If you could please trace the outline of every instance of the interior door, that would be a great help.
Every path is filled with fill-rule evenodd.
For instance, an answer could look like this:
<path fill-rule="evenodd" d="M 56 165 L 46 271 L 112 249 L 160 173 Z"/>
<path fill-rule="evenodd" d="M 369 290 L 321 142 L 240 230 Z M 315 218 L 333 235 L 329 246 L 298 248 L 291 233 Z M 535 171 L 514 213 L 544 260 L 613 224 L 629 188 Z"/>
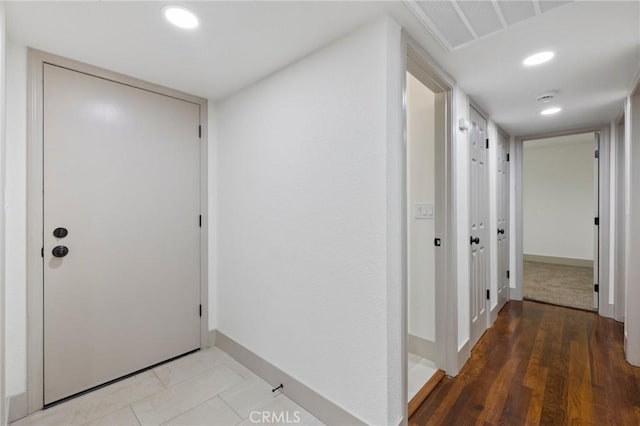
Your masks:
<path fill-rule="evenodd" d="M 52 65 L 46 64 L 44 68 L 43 142 L 44 146 L 43 245 L 44 303 L 44 403 L 48 404 L 200 347 L 200 188 L 199 105 Z"/>
<path fill-rule="evenodd" d="M 510 188 L 509 179 L 509 139 L 499 132 L 498 134 L 497 157 L 497 200 L 498 204 L 497 209 L 497 251 L 498 273 L 498 310 L 509 300 L 509 198 L 509 192 Z"/>
<path fill-rule="evenodd" d="M 487 141 L 486 120 L 474 109 L 470 107 L 470 119 L 471 123 L 470 136 L 470 210 L 470 246 L 471 254 L 470 258 L 471 314 L 471 348 L 475 345 L 486 329 L 488 324 L 487 291 L 489 282 L 489 206 L 488 201 L 489 197 L 487 157 Z"/>
<path fill-rule="evenodd" d="M 597 132 L 594 133 L 594 148 L 596 155 L 594 155 L 594 185 L 594 216 L 596 219 L 594 222 L 594 250 L 593 271 L 594 275 L 593 308 L 598 311 L 599 307 L 599 271 L 600 267 L 599 262 L 599 247 L 600 239 L 599 234 L 600 230 L 599 221 L 599 206 L 600 202 L 599 193 L 599 181 L 600 183 L 599 174 L 600 170 L 599 163 L 600 141 L 600 134 Z"/>

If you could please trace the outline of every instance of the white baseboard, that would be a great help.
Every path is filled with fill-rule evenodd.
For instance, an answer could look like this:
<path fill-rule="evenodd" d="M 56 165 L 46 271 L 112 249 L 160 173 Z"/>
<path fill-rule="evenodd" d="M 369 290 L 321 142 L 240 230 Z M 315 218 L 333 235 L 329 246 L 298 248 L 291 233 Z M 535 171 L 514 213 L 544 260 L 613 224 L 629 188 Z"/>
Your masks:
<path fill-rule="evenodd" d="M 406 343 L 408 352 L 429 360 L 436 360 L 436 343 L 408 333 Z"/>
<path fill-rule="evenodd" d="M 209 347 L 211 347 L 215 346 L 216 338 L 216 330 L 209 330 L 208 335 L 208 343 Z"/>
<path fill-rule="evenodd" d="M 327 399 L 243 346 L 219 331 L 214 329 L 214 344 L 273 386 L 284 384 L 283 393 L 292 400 L 297 403 L 327 425 L 365 425 L 365 423 L 331 401 Z"/>
<path fill-rule="evenodd" d="M 523 254 L 523 260 L 526 261 L 554 264 L 571 266 L 584 267 L 593 267 L 593 260 L 587 259 L 568 258 L 560 257 L 539 255 L 527 254 Z"/>
<path fill-rule="evenodd" d="M 28 400 L 28 395 L 26 391 L 25 392 L 7 397 L 7 402 L 8 422 L 10 423 L 27 416 L 28 412 L 27 404 Z"/>
<path fill-rule="evenodd" d="M 468 339 L 467 342 L 458 350 L 457 363 L 457 370 L 453 376 L 457 376 L 457 375 L 462 369 L 466 363 L 470 358 L 470 349 L 471 351 L 470 345 Z"/>

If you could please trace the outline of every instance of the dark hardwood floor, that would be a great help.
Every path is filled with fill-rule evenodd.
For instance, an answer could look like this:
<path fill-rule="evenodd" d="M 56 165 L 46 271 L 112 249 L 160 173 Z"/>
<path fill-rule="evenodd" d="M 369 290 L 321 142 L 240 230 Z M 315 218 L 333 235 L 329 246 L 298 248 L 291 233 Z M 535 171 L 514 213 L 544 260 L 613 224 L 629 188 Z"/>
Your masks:
<path fill-rule="evenodd" d="M 456 378 L 445 377 L 409 420 L 410 425 L 597 425 L 640 426 L 640 368 L 633 367 L 625 361 L 623 350 L 623 325 L 594 313 L 528 301 L 517 302 L 511 301 L 504 307 L 493 327 L 486 332 L 472 352 L 471 358 Z"/>

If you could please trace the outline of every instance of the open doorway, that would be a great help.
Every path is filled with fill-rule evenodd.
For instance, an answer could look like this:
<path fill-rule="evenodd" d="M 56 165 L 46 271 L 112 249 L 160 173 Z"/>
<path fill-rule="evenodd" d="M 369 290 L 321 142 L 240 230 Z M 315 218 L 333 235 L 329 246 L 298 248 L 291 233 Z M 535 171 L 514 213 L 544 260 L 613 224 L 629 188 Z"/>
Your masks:
<path fill-rule="evenodd" d="M 599 240 L 598 236 L 599 174 L 598 154 L 599 134 L 592 132 L 555 137 L 523 141 L 522 173 L 523 201 L 523 270 L 524 298 L 569 307 L 590 310 L 598 309 L 598 296 L 597 289 Z"/>
<path fill-rule="evenodd" d="M 404 378 L 408 416 L 414 412 L 444 376 L 444 371 L 452 369 L 448 349 L 456 346 L 447 330 L 449 310 L 445 307 L 445 300 L 451 300 L 446 283 L 449 276 L 449 251 L 455 246 L 449 239 L 451 222 L 449 218 L 449 193 L 450 154 L 451 104 L 452 88 L 429 64 L 422 53 L 414 49 L 410 41 L 407 46 L 406 93 L 405 101 L 406 127 L 405 185 L 404 202 L 405 220 L 406 280 L 405 305 L 406 325 L 403 350 L 406 357 L 406 374 Z"/>
<path fill-rule="evenodd" d="M 407 209 L 408 309 L 408 333 L 407 337 L 408 365 L 408 399 L 412 400 L 437 371 L 435 347 L 436 343 L 435 329 L 436 325 L 435 308 L 436 303 L 435 288 L 436 275 L 435 270 L 435 245 L 436 219 L 435 120 L 436 94 L 432 91 L 409 72 L 407 72 L 407 94 L 406 99 L 407 117 Z"/>

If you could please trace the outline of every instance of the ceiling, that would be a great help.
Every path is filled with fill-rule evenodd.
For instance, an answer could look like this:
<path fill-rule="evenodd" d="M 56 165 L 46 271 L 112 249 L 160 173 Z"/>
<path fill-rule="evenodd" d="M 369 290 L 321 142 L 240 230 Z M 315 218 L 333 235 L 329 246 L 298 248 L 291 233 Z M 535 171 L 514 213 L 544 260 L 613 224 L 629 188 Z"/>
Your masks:
<path fill-rule="evenodd" d="M 9 40 L 212 99 L 220 99 L 270 74 L 378 16 L 389 14 L 423 44 L 434 60 L 453 77 L 464 91 L 507 132 L 516 136 L 534 135 L 600 125 L 616 118 L 640 62 L 640 1 L 565 1 L 525 0 L 517 11 L 509 1 L 476 1 L 468 3 L 491 3 L 493 10 L 500 10 L 505 22 L 498 27 L 495 20 L 487 17 L 488 5 L 457 3 L 458 21 L 437 19 L 439 27 L 435 27 L 416 11 L 424 1 L 384 1 L 199 2 L 182 2 L 199 16 L 201 25 L 197 30 L 186 31 L 170 26 L 159 13 L 164 2 L 75 1 L 71 2 L 6 2 Z M 458 25 L 463 15 L 477 36 L 444 46 L 441 28 Z M 560 114 L 545 117 L 538 115 L 543 106 L 534 99 L 545 90 L 558 90 L 555 104 L 565 109 Z M 526 69 L 521 63 L 524 57 L 541 50 L 553 50 L 557 55 L 550 63 Z M 530 5 L 535 15 L 527 11 Z"/>
<path fill-rule="evenodd" d="M 578 1 L 553 8 L 535 17 L 524 20 L 498 32 L 449 52 L 442 48 L 436 37 L 428 31 L 419 31 L 424 25 L 402 20 L 402 24 L 411 30 L 412 35 L 424 44 L 433 58 L 455 78 L 460 87 L 506 131 L 513 136 L 537 135 L 573 129 L 583 129 L 605 124 L 616 117 L 623 107 L 623 100 L 630 90 L 631 83 L 640 65 L 640 1 Z M 550 63 L 528 68 L 523 66 L 522 61 L 526 56 L 544 50 L 552 50 L 557 54 Z M 537 94 L 550 90 L 558 90 L 558 95 L 552 105 L 543 105 L 536 101 Z M 564 112 L 549 116 L 542 116 L 538 113 L 547 106 L 561 106 Z"/>

